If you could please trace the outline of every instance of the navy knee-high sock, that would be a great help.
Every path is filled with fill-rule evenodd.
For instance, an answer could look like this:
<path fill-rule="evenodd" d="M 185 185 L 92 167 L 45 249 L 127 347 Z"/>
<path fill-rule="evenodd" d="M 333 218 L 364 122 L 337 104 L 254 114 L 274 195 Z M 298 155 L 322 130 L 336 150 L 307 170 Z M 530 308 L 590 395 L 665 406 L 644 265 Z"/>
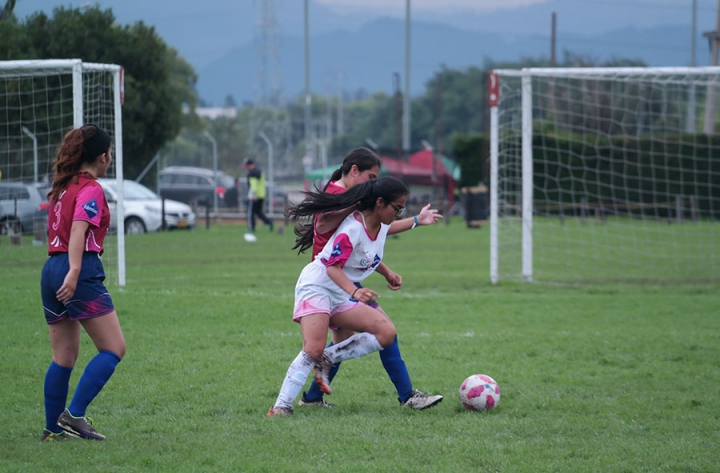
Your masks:
<path fill-rule="evenodd" d="M 398 400 L 403 403 L 412 395 L 413 391 L 412 383 L 405 363 L 401 356 L 397 336 L 396 336 L 392 344 L 379 352 L 382 364 L 395 387 L 398 394 Z"/>
<path fill-rule="evenodd" d="M 87 407 L 99 393 L 112 375 L 121 358 L 113 352 L 107 351 L 101 351 L 89 362 L 84 371 L 69 407 L 68 408 L 70 414 L 76 417 L 84 417 L 86 412 Z"/>
<path fill-rule="evenodd" d="M 59 365 L 52 361 L 47 371 L 44 384 L 44 396 L 46 423 L 46 429 L 55 433 L 59 433 L 63 431 L 57 425 L 58 418 L 65 409 L 69 387 L 69 382 L 73 368 L 67 368 Z"/>
<path fill-rule="evenodd" d="M 310 400 L 318 400 L 323 398 L 323 393 L 317 384 L 313 376 L 311 384 L 305 396 L 305 399 Z M 336 363 L 332 368 L 329 374 L 329 380 L 331 383 L 339 369 L 340 363 Z M 327 348 L 333 346 L 333 342 L 330 342 Z"/>

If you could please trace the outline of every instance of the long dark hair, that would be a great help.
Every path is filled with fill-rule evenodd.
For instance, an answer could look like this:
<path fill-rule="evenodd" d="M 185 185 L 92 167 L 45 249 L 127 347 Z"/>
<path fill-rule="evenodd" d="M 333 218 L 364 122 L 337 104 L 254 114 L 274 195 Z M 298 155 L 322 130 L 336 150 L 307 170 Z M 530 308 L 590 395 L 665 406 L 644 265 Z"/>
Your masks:
<path fill-rule="evenodd" d="M 54 171 L 52 186 L 48 194 L 49 202 L 55 202 L 60 195 L 69 185 L 71 181 L 77 184 L 77 177 L 83 163 L 93 163 L 101 155 L 110 151 L 111 139 L 107 132 L 96 125 L 89 124 L 78 128 L 70 130 L 64 137 L 62 142 L 58 149 L 53 167 Z"/>
<path fill-rule="evenodd" d="M 361 172 L 371 169 L 376 166 L 381 169 L 382 165 L 382 160 L 377 154 L 368 148 L 361 147 L 353 150 L 345 157 L 341 166 L 333 172 L 323 190 L 327 190 L 327 188 L 331 182 L 339 180 L 350 172 L 353 165 L 357 166 L 358 170 Z"/>
<path fill-rule="evenodd" d="M 382 168 L 382 160 L 376 153 L 367 148 L 360 147 L 353 150 L 346 155 L 341 166 L 333 172 L 329 179 L 322 190 L 326 191 L 331 182 L 338 181 L 344 176 L 350 173 L 353 166 L 356 166 L 359 172 L 363 172 L 377 166 L 378 168 Z M 302 253 L 309 248 L 313 246 L 314 228 L 314 224 L 312 221 L 308 223 L 299 223 L 295 226 L 294 231 L 296 237 L 296 244 L 292 249 L 300 248 L 298 253 Z"/>
<path fill-rule="evenodd" d="M 311 217 L 315 214 L 345 209 L 357 204 L 357 210 L 375 209 L 379 197 L 383 198 L 384 202 L 389 203 L 408 194 L 408 188 L 402 181 L 394 177 L 386 176 L 376 180 L 372 180 L 356 186 L 340 194 L 333 194 L 317 191 L 306 192 L 306 197 L 303 202 L 295 206 L 288 207 L 285 213 L 287 217 L 295 220 L 305 217 Z M 313 229 L 312 225 L 302 224 L 295 227 L 296 243 L 293 249 L 299 248 L 298 253 L 301 253 L 312 246 Z"/>

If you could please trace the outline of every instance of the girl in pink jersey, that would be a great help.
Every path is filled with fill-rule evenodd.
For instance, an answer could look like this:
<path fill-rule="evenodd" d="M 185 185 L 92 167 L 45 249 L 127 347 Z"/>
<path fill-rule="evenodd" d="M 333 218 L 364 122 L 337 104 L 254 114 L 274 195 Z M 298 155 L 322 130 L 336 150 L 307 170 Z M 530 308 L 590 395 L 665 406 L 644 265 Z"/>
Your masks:
<path fill-rule="evenodd" d="M 43 268 L 41 279 L 41 295 L 52 348 L 52 361 L 46 373 L 44 388 L 46 426 L 42 436 L 43 442 L 79 438 L 105 440 L 104 436 L 97 432 L 89 419 L 85 417 L 86 409 L 107 382 L 125 353 L 126 347 L 124 338 L 112 300 L 103 283 L 105 275 L 100 258 L 110 221 L 109 210 L 102 189 L 95 179 L 104 176 L 112 161 L 111 139 L 106 131 L 95 125 L 85 125 L 66 134 L 55 158 L 53 184 L 48 196 L 50 202 L 48 223 L 49 241 L 49 257 Z M 79 354 L 81 327 L 89 334 L 99 352 L 87 365 L 76 389 L 70 405 L 66 407 L 70 376 Z"/>
<path fill-rule="evenodd" d="M 300 323 L 303 339 L 303 349 L 290 365 L 276 401 L 267 413 L 268 417 L 293 414 L 292 406 L 304 385 L 311 370 L 315 368 L 315 379 L 326 394 L 331 394 L 328 374 L 335 363 L 363 356 L 382 349 L 393 343 L 396 333 L 394 325 L 385 314 L 374 307 L 378 294 L 371 289 L 360 286 L 361 282 L 376 270 L 382 259 L 384 246 L 390 224 L 402 213 L 407 199 L 408 189 L 399 179 L 385 177 L 374 181 L 369 181 L 340 194 L 330 194 L 322 192 L 311 192 L 301 204 L 287 210 L 288 217 L 298 218 L 346 208 L 357 203 L 357 210 L 346 217 L 319 255 L 303 269 L 296 285 L 293 320 Z M 341 343 L 325 349 L 328 329 L 331 324 L 357 333 Z"/>
<path fill-rule="evenodd" d="M 420 410 L 431 407 L 442 401 L 442 396 L 423 393 L 414 389 L 407 367 L 400 352 L 397 336 L 391 345 L 379 352 L 382 364 L 396 390 L 400 404 L 413 409 Z M 341 167 L 334 172 L 324 189 L 325 193 L 338 194 L 356 186 L 377 178 L 380 172 L 382 161 L 377 154 L 366 148 L 357 148 L 349 153 L 344 160 Z M 312 246 L 312 260 L 320 252 L 344 218 L 356 209 L 356 204 L 345 209 L 317 214 L 313 217 L 313 223 L 297 227 L 295 231 L 297 238 L 295 247 L 301 252 Z M 436 223 L 442 216 L 427 204 L 417 216 L 396 220 L 390 224 L 388 231 L 389 235 L 412 229 L 419 225 L 428 225 Z M 306 406 L 331 407 L 334 405 L 323 400 L 323 392 L 314 381 L 298 404 Z M 389 269 L 385 264 L 381 262 L 376 271 L 386 278 L 390 290 L 399 290 L 402 284 L 402 277 Z M 340 343 L 354 334 L 349 330 L 336 328 L 332 332 L 332 341 L 330 346 Z M 328 376 L 331 383 L 341 364 L 336 363 Z M 376 309 L 382 312 L 382 308 L 376 305 Z"/>

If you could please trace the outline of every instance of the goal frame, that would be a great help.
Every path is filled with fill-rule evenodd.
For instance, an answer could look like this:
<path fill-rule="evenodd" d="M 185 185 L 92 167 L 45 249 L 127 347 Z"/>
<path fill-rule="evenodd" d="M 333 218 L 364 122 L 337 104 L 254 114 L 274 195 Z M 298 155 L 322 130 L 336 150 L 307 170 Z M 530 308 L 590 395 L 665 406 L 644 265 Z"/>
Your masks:
<path fill-rule="evenodd" d="M 499 106 L 501 100 L 499 82 L 502 76 L 521 78 L 521 198 L 522 252 L 521 279 L 526 282 L 533 282 L 533 150 L 532 142 L 533 132 L 533 96 L 532 81 L 533 77 L 554 77 L 559 78 L 621 74 L 627 76 L 647 76 L 648 74 L 702 76 L 720 75 L 720 67 L 716 66 L 706 67 L 634 67 L 544 68 L 496 69 L 489 72 L 488 85 L 488 104 L 490 111 L 490 147 L 489 152 L 490 168 L 490 278 L 493 285 L 498 284 L 500 276 L 499 243 L 499 147 L 500 141 L 499 118 Z M 708 88 L 714 94 L 720 82 L 714 87 Z"/>
<path fill-rule="evenodd" d="M 113 78 L 113 121 L 114 125 L 113 136 L 113 153 L 115 164 L 115 176 L 118 181 L 117 226 L 117 273 L 118 285 L 125 286 L 126 282 L 125 249 L 124 219 L 123 158 L 122 123 L 122 104 L 124 100 L 124 71 L 120 65 L 84 62 L 80 59 L 52 59 L 44 60 L 37 60 L 18 60 L 0 61 L 0 76 L 7 77 L 43 77 L 43 71 L 64 72 L 72 74 L 73 121 L 72 128 L 78 128 L 84 125 L 83 71 L 96 72 L 105 71 L 111 73 Z"/>

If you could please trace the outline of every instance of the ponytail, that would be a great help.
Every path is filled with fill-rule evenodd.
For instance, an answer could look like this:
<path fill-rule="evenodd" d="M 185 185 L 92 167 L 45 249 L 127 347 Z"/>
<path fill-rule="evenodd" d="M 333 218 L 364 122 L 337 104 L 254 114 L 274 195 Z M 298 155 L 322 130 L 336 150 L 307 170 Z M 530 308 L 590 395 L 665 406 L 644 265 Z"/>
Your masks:
<path fill-rule="evenodd" d="M 300 204 L 286 208 L 285 214 L 288 218 L 296 220 L 308 217 L 312 218 L 316 214 L 345 209 L 357 205 L 359 210 L 374 209 L 378 198 L 382 197 L 385 202 L 391 202 L 409 193 L 405 184 L 397 178 L 387 176 L 376 180 L 371 180 L 356 186 L 340 194 L 331 194 L 317 190 L 304 193 L 306 197 Z M 302 253 L 313 244 L 314 229 L 312 223 L 303 223 L 296 225 L 294 232 L 297 238 L 293 249 L 299 248 L 298 253 Z"/>

